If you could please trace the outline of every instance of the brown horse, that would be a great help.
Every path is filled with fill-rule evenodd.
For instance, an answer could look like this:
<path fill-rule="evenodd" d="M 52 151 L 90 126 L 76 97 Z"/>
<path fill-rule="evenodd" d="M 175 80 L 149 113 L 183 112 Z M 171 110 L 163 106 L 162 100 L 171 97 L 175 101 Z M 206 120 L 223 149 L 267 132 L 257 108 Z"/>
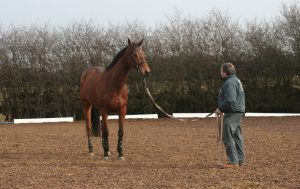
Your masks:
<path fill-rule="evenodd" d="M 128 38 L 128 45 L 117 54 L 113 59 L 111 64 L 104 69 L 99 67 L 90 67 L 82 73 L 80 81 L 80 99 L 82 106 L 86 124 L 89 152 L 92 157 L 93 155 L 93 148 L 91 136 L 100 136 L 101 134 L 99 116 L 101 113 L 102 121 L 102 145 L 104 152 L 104 159 L 108 159 L 109 151 L 109 145 L 108 140 L 109 132 L 107 122 L 108 114 L 112 112 L 117 112 L 119 116 L 118 146 L 117 146 L 118 156 L 120 160 L 124 159 L 122 150 L 123 136 L 123 129 L 126 112 L 126 109 L 128 97 L 128 90 L 126 84 L 129 71 L 134 68 L 141 72 L 144 76 L 150 72 L 145 56 L 145 54 L 142 48 L 143 40 L 136 44 L 132 43 Z"/>

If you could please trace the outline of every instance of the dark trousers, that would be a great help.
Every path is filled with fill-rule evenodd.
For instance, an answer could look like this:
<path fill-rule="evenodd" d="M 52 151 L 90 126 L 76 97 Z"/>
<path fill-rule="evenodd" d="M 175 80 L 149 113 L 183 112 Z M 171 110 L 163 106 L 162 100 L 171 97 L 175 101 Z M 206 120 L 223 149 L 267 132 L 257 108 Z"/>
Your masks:
<path fill-rule="evenodd" d="M 224 119 L 223 132 L 223 142 L 225 146 L 226 152 L 227 158 L 228 156 L 229 163 L 234 164 L 243 164 L 244 162 L 244 150 L 243 137 L 241 128 L 241 124 L 243 113 L 225 113 Z"/>

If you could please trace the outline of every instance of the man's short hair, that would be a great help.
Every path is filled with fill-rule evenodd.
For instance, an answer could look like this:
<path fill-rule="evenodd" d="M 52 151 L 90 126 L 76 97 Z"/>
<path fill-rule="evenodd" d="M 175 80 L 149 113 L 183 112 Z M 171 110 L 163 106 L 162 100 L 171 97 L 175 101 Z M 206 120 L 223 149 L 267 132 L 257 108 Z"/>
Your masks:
<path fill-rule="evenodd" d="M 224 63 L 221 65 L 221 69 L 224 70 L 222 71 L 228 75 L 231 75 L 236 73 L 236 71 L 234 65 L 231 63 Z"/>

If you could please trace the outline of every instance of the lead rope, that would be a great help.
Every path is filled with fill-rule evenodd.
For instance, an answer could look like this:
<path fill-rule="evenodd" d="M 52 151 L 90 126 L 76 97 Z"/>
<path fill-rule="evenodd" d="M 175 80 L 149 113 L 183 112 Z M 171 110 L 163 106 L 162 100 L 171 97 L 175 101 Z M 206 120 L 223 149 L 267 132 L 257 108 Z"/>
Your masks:
<path fill-rule="evenodd" d="M 162 109 L 155 101 L 151 93 L 150 92 L 149 88 L 147 86 L 146 80 L 144 76 L 143 80 L 144 84 L 144 87 L 149 97 L 152 102 L 156 107 L 159 110 L 167 116 L 167 117 L 179 120 L 180 121 L 185 121 L 187 120 L 177 118 L 169 114 Z M 204 118 L 206 118 L 212 115 L 214 112 L 210 113 Z M 190 120 L 192 121 L 196 121 L 198 119 L 192 119 L 194 120 Z"/>
<path fill-rule="evenodd" d="M 223 154 L 222 138 L 223 132 L 223 113 L 219 113 L 221 114 L 217 114 L 217 133 L 218 131 L 217 136 L 217 153 L 218 165 L 221 165 L 220 156 L 220 147 L 221 149 L 221 154 Z"/>
<path fill-rule="evenodd" d="M 149 87 L 148 89 L 146 81 L 145 76 L 143 80 L 145 89 L 149 97 L 152 102 L 156 107 L 156 108 L 166 115 L 167 117 L 179 120 L 180 121 L 185 121 L 185 120 L 177 118 L 169 114 L 162 109 L 155 101 L 153 97 L 150 92 Z"/>

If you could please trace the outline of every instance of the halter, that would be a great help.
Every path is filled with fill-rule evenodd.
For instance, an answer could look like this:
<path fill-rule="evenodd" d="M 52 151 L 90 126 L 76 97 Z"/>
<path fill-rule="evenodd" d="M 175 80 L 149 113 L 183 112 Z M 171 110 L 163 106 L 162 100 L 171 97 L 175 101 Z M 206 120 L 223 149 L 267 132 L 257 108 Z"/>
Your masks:
<path fill-rule="evenodd" d="M 140 70 L 140 66 L 143 64 L 147 64 L 147 62 L 145 61 L 141 61 L 143 62 L 137 63 L 137 62 L 134 58 L 132 54 L 131 57 L 136 64 L 136 70 L 139 71 Z"/>

